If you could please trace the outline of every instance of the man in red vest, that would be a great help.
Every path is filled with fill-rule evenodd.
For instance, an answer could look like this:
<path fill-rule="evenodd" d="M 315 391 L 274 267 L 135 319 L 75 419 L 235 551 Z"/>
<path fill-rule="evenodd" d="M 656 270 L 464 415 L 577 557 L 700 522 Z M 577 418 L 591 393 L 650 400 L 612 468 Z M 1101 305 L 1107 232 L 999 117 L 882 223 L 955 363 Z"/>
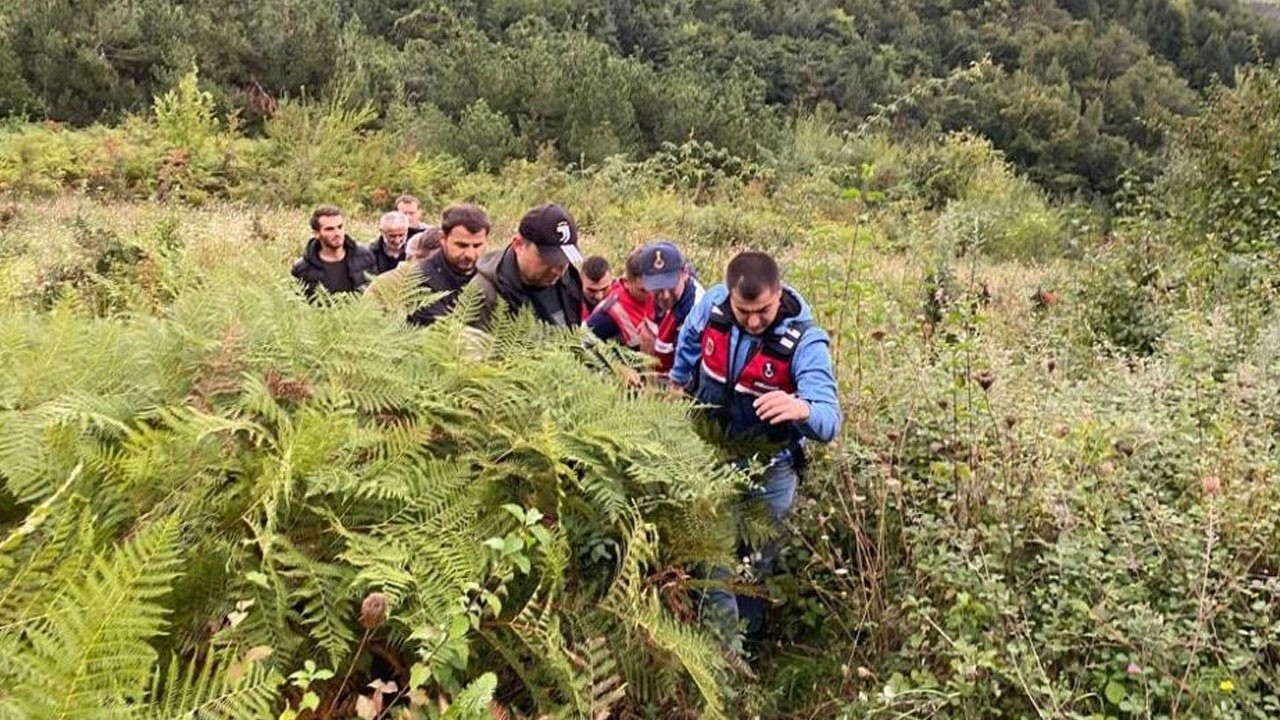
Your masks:
<path fill-rule="evenodd" d="M 641 259 L 641 251 L 637 250 L 628 257 L 624 266 L 624 274 L 607 295 L 596 307 L 587 320 L 586 325 L 600 341 L 616 340 L 626 347 L 648 354 L 653 352 L 653 336 L 646 326 L 646 319 L 649 313 L 650 299 L 644 288 Z"/>
<path fill-rule="evenodd" d="M 808 442 L 832 442 L 843 422 L 826 331 L 816 325 L 810 306 L 794 289 L 782 283 L 777 263 L 766 253 L 744 251 L 731 260 L 726 269 L 725 283 L 711 288 L 688 317 L 678 337 L 676 360 L 670 374 L 671 383 L 686 390 L 704 410 L 710 434 L 735 463 L 743 468 L 753 457 L 766 463 L 748 500 L 761 503 L 778 525 L 791 509 Z M 749 637 L 758 637 L 763 625 L 763 605 L 759 597 L 733 595 L 722 589 L 706 593 L 707 603 L 732 620 L 746 620 Z M 739 547 L 758 578 L 771 573 L 776 556 L 776 544 L 769 543 L 759 548 Z M 727 571 L 719 570 L 712 575 L 725 578 Z"/>
<path fill-rule="evenodd" d="M 703 296 L 704 290 L 693 275 L 691 269 L 677 246 L 670 241 L 660 240 L 644 246 L 639 253 L 643 289 L 648 292 L 650 300 L 646 308 L 645 323 L 649 333 L 653 338 L 653 355 L 659 359 L 658 374 L 665 379 L 674 362 L 677 338 L 685 320 Z"/>

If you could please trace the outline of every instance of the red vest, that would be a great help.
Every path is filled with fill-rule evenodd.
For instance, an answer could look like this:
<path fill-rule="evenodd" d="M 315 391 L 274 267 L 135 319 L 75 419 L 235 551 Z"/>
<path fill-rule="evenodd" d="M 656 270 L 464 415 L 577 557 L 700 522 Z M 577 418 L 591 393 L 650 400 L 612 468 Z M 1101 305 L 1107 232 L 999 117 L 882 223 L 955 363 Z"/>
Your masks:
<path fill-rule="evenodd" d="M 623 283 L 618 283 L 596 309 L 606 313 L 612 319 L 619 330 L 619 336 L 623 344 L 631 348 L 639 348 L 641 344 L 641 335 L 649 312 L 648 307 L 651 301 L 636 301 Z"/>
<path fill-rule="evenodd" d="M 735 382 L 733 391 L 757 396 L 775 390 L 795 393 L 796 387 L 791 371 L 791 363 L 794 352 L 805 328 L 792 326 L 781 335 L 770 336 L 753 348 Z M 713 307 L 708 323 L 702 335 L 701 354 L 702 369 L 707 379 L 724 386 L 730 373 L 731 330 L 733 326 L 732 312 L 727 303 Z"/>
<path fill-rule="evenodd" d="M 651 312 L 646 318 L 645 322 L 654 339 L 653 353 L 659 361 L 659 371 L 663 373 L 669 372 L 674 363 L 676 348 L 680 327 L 676 321 L 676 313 L 674 308 L 665 315 L 660 323 L 653 321 Z M 650 305 L 654 304 L 650 300 Z"/>

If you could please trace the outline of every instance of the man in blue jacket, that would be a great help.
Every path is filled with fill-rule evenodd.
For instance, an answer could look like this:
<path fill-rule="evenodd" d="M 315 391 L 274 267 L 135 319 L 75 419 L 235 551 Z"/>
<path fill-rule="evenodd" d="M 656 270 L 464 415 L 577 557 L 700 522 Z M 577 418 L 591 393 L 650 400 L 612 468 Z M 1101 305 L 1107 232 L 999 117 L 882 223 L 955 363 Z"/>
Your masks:
<path fill-rule="evenodd" d="M 692 395 L 699 404 L 708 408 L 710 426 L 736 462 L 745 464 L 761 447 L 771 453 L 760 459 L 768 462 L 751 496 L 764 504 L 773 520 L 780 523 L 791 510 L 798 480 L 798 469 L 804 464 L 804 446 L 808 441 L 831 442 L 839 430 L 842 420 L 827 333 L 815 324 L 810 307 L 796 291 L 782 283 L 777 262 L 765 253 L 743 252 L 732 259 L 726 269 L 725 283 L 710 289 L 685 321 L 678 338 L 670 381 Z M 706 599 L 730 617 L 746 620 L 749 635 L 758 636 L 762 628 L 763 607 L 759 599 L 714 590 Z M 777 549 L 770 544 L 756 552 L 745 551 L 758 577 L 771 572 Z"/>

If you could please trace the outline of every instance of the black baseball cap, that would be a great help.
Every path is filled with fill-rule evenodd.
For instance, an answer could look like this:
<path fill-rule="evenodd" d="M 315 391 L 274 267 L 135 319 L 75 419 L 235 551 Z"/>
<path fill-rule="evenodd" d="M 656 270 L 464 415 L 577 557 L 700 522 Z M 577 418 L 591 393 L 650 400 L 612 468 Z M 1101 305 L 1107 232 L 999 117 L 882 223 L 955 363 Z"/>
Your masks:
<path fill-rule="evenodd" d="M 536 246 L 544 259 L 554 263 L 567 262 L 576 266 L 582 263 L 583 257 L 578 246 L 578 234 L 575 222 L 563 207 L 554 203 L 547 203 L 529 210 L 521 220 L 518 229 L 519 235 Z"/>

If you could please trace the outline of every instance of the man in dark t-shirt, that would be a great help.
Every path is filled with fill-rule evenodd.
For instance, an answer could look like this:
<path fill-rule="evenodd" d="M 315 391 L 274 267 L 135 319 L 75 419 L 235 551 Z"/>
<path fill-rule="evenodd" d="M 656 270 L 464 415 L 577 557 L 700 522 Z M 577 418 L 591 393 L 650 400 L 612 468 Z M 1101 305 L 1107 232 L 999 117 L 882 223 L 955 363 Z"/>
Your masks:
<path fill-rule="evenodd" d="M 345 220 L 340 210 L 333 206 L 321 205 L 313 211 L 310 222 L 314 236 L 308 241 L 303 255 L 293 266 L 291 274 L 301 282 L 306 296 L 312 299 L 317 286 L 322 286 L 330 293 L 363 291 L 369 283 L 367 275 L 375 269 L 375 261 L 371 252 L 358 244 L 345 233 Z"/>

